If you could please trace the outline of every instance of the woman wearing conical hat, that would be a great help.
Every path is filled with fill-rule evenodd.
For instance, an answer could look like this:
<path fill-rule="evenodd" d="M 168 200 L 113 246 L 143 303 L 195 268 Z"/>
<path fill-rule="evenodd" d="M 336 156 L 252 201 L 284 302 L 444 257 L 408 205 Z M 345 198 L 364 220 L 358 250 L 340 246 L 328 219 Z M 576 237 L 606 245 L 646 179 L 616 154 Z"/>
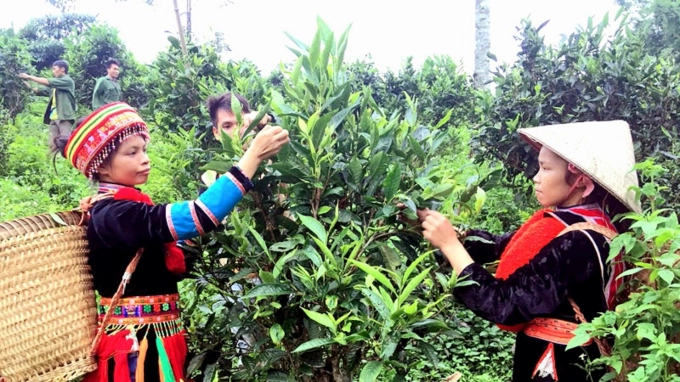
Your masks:
<path fill-rule="evenodd" d="M 621 121 L 568 124 L 519 129 L 520 136 L 538 151 L 539 170 L 533 179 L 536 198 L 543 207 L 524 223 L 517 231 L 499 236 L 480 231 L 469 231 L 466 236 L 478 236 L 488 240 L 461 243 L 455 227 L 440 213 L 428 210 L 419 211 L 425 239 L 443 252 L 457 275 L 476 283 L 454 289 L 455 296 L 477 315 L 517 334 L 513 370 L 513 381 L 598 381 L 604 372 L 596 369 L 589 377 L 585 367 L 588 360 L 600 357 L 596 343 L 590 342 L 579 348 L 565 350 L 576 326 L 575 307 L 579 309 L 588 322 L 606 310 L 612 309 L 623 266 L 620 256 L 608 263 L 609 239 L 593 226 L 616 230 L 610 219 L 619 213 L 631 211 L 641 212 L 631 187 L 638 184 L 633 167 L 635 163 L 631 135 L 627 124 Z M 495 277 L 479 264 L 500 260 Z M 561 234 L 565 228 L 577 223 L 591 223 L 590 228 L 574 230 Z"/>
<path fill-rule="evenodd" d="M 175 244 L 177 240 L 188 239 L 215 229 L 238 202 L 253 187 L 251 179 L 261 162 L 275 155 L 289 140 L 287 131 L 277 126 L 268 126 L 258 133 L 238 163 L 216 181 L 196 200 L 164 204 L 154 204 L 149 197 L 136 187 L 146 183 L 152 166 L 146 153 L 149 134 L 145 121 L 128 105 L 121 102 L 106 105 L 94 111 L 67 137 L 58 138 L 55 143 L 72 165 L 99 186 L 98 195 L 83 202 L 82 207 L 88 209 L 87 237 L 90 251 L 89 258 L 95 288 L 102 297 L 98 307 L 100 323 L 106 329 L 96 350 L 98 369 L 85 376 L 84 382 L 186 382 L 186 333 L 182 325 L 177 284 L 186 270 L 184 255 Z M 138 261 L 133 274 L 129 270 L 134 258 Z M 129 281 L 123 290 L 121 280 L 125 276 Z M 140 248 L 145 249 L 139 258 L 135 255 Z M 116 305 L 114 296 L 123 296 Z M 110 310 L 110 320 L 102 323 Z"/>

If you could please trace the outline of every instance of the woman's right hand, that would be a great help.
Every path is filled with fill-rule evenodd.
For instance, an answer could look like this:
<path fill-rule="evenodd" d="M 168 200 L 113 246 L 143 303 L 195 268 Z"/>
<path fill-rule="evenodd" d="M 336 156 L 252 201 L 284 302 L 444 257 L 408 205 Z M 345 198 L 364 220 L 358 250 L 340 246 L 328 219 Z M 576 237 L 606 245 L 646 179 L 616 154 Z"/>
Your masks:
<path fill-rule="evenodd" d="M 288 131 L 278 126 L 265 126 L 255 137 L 251 143 L 247 151 L 254 151 L 254 154 L 258 157 L 260 161 L 268 159 L 275 155 L 279 152 L 283 145 L 289 142 Z"/>
<path fill-rule="evenodd" d="M 263 128 L 255 137 L 239 162 L 238 165 L 243 173 L 250 178 L 254 175 L 259 165 L 262 161 L 270 158 L 277 154 L 285 144 L 289 143 L 289 138 L 288 131 L 278 126 L 274 126 L 268 125 Z"/>

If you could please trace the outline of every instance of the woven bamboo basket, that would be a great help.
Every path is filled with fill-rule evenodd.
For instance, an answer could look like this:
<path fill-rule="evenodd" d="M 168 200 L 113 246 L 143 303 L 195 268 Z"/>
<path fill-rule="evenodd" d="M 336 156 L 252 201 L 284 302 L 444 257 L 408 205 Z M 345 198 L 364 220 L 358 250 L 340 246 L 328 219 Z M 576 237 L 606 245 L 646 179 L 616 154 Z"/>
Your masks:
<path fill-rule="evenodd" d="M 82 214 L 74 211 L 33 216 L 0 223 L 0 379 L 9 382 L 36 381 L 69 381 L 97 368 L 90 351 L 97 328 L 95 297 L 91 274 L 87 261 L 88 248 L 85 228 L 78 225 Z"/>

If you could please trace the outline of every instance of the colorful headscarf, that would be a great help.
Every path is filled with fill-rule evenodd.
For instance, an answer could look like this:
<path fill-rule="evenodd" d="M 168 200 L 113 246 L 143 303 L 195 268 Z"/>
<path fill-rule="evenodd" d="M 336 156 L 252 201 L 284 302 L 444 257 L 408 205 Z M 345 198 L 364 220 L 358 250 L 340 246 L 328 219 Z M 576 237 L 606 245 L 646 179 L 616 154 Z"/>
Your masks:
<path fill-rule="evenodd" d="M 148 129 L 145 123 L 133 108 L 124 102 L 116 102 L 101 107 L 93 112 L 74 130 L 69 139 L 64 150 L 65 157 L 69 160 L 74 167 L 90 179 L 96 174 L 98 169 L 120 143 L 131 137 L 139 135 L 148 141 L 150 139 Z"/>

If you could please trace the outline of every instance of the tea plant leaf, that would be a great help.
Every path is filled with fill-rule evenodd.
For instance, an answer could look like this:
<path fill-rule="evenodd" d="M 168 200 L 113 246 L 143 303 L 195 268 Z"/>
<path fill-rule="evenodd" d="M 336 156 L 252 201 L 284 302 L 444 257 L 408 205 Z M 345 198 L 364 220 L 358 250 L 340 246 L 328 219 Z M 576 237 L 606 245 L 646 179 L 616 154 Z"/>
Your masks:
<path fill-rule="evenodd" d="M 192 358 L 189 364 L 187 374 L 188 372 L 188 375 L 192 374 L 193 372 L 201 367 L 207 355 L 207 352 L 202 352 Z"/>
<path fill-rule="evenodd" d="M 382 350 L 380 356 L 380 358 L 386 361 L 393 355 L 395 351 L 398 344 L 398 339 L 393 337 L 394 336 L 391 336 L 386 339 L 385 343 L 383 343 Z"/>
<path fill-rule="evenodd" d="M 423 254 L 422 254 L 411 263 L 404 272 L 403 276 L 403 280 L 405 281 L 409 279 L 411 275 L 418 265 L 421 262 L 430 255 L 431 252 L 427 252 Z"/>
<path fill-rule="evenodd" d="M 306 53 L 308 50 L 308 46 L 305 44 L 300 40 L 289 33 L 288 32 L 284 32 L 285 35 L 299 47 L 302 51 Z"/>
<path fill-rule="evenodd" d="M 289 261 L 294 258 L 298 254 L 295 252 L 291 252 L 279 258 L 276 262 L 273 269 L 272 273 L 275 279 L 279 276 L 284 269 L 284 265 Z"/>
<path fill-rule="evenodd" d="M 300 308 L 305 312 L 309 318 L 318 323 L 328 328 L 335 334 L 337 330 L 337 327 L 333 318 L 328 315 L 330 314 L 324 314 L 303 308 Z"/>
<path fill-rule="evenodd" d="M 478 187 L 477 189 L 475 203 L 475 212 L 480 213 L 483 206 L 486 200 L 486 194 L 484 190 L 482 188 Z"/>
<path fill-rule="evenodd" d="M 324 338 L 318 338 L 306 342 L 302 344 L 292 351 L 295 353 L 301 352 L 313 349 L 327 345 L 335 343 L 336 341 L 332 339 Z"/>
<path fill-rule="evenodd" d="M 360 374 L 359 378 L 359 382 L 371 382 L 375 381 L 381 373 L 383 368 L 383 364 L 378 361 L 369 361 L 363 368 Z"/>
<path fill-rule="evenodd" d="M 327 234 L 325 229 L 323 225 L 317 220 L 312 217 L 303 215 L 298 215 L 299 218 L 302 224 L 316 235 L 323 243 L 327 243 Z"/>
<path fill-rule="evenodd" d="M 345 119 L 358 105 L 356 102 L 346 108 L 341 110 L 334 115 L 333 116 L 330 121 L 329 125 L 331 128 L 335 130 Z"/>
<path fill-rule="evenodd" d="M 317 66 L 318 64 L 318 60 L 320 51 L 321 37 L 321 32 L 319 29 L 315 35 L 309 50 L 309 60 L 312 65 Z"/>
<path fill-rule="evenodd" d="M 204 379 L 202 380 L 212 382 L 214 378 L 217 374 L 217 365 L 216 363 L 212 363 L 207 366 L 203 372 L 204 374 Z"/>
<path fill-rule="evenodd" d="M 331 264 L 335 267 L 337 267 L 337 263 L 335 257 L 325 243 L 324 243 L 320 240 L 316 238 L 312 238 L 315 242 L 330 264 Z"/>
<path fill-rule="evenodd" d="M 387 306 L 380 295 L 371 290 L 367 288 L 363 288 L 362 292 L 371 302 L 372 307 L 376 310 L 383 320 L 388 320 L 390 316 L 390 312 Z"/>
<path fill-rule="evenodd" d="M 384 169 L 383 162 L 386 166 L 387 161 L 383 161 L 386 155 L 382 152 L 379 152 L 371 157 L 368 170 L 371 177 L 373 178 L 385 171 Z"/>
<path fill-rule="evenodd" d="M 401 305 L 410 295 L 421 282 L 426 278 L 428 274 L 432 267 L 428 267 L 415 277 L 409 281 L 408 285 L 404 289 L 400 295 L 398 301 L 398 305 Z"/>
<path fill-rule="evenodd" d="M 262 297 L 271 296 L 285 295 L 290 294 L 294 292 L 292 288 L 288 285 L 284 284 L 263 284 L 257 286 L 246 293 L 243 297 L 244 298 Z"/>
<path fill-rule="evenodd" d="M 590 335 L 587 332 L 583 331 L 577 329 L 575 332 L 575 336 L 569 341 L 566 347 L 566 351 L 567 350 L 581 346 L 591 339 Z"/>
<path fill-rule="evenodd" d="M 421 149 L 420 143 L 414 137 L 409 135 L 408 137 L 408 141 L 411 148 L 416 155 L 421 161 L 425 161 L 426 159 L 426 155 L 422 148 Z"/>
<path fill-rule="evenodd" d="M 325 70 L 328 66 L 329 57 L 331 52 L 334 47 L 334 36 L 333 32 L 329 32 L 324 42 L 324 49 L 321 55 L 321 59 L 320 63 L 321 67 Z"/>
<path fill-rule="evenodd" d="M 347 45 L 349 32 L 351 27 L 351 23 L 342 34 L 338 41 L 337 49 L 335 55 L 335 73 L 339 73 L 342 66 L 344 60 L 344 56 Z"/>
<path fill-rule="evenodd" d="M 270 327 L 269 333 L 273 343 L 278 345 L 279 344 L 280 344 L 285 335 L 285 331 L 283 329 L 280 324 L 276 323 Z"/>
<path fill-rule="evenodd" d="M 410 328 L 413 329 L 422 328 L 422 327 L 426 328 L 428 332 L 437 332 L 449 329 L 447 325 L 439 320 L 431 319 L 424 319 L 426 320 L 419 321 L 410 325 Z"/>
<path fill-rule="evenodd" d="M 265 242 L 261 235 L 251 226 L 247 226 L 249 231 L 253 236 L 264 252 L 271 261 L 273 261 L 273 259 Z"/>
<path fill-rule="evenodd" d="M 374 278 L 383 285 L 391 291 L 396 292 L 394 287 L 385 275 L 381 273 L 379 269 L 362 262 L 357 261 L 352 259 L 348 259 L 348 261 L 366 273 Z"/>
<path fill-rule="evenodd" d="M 658 271 L 658 276 L 668 284 L 672 284 L 675 277 L 675 275 L 673 271 L 668 269 L 662 269 Z"/>
<path fill-rule="evenodd" d="M 358 188 L 363 178 L 362 167 L 360 160 L 355 156 L 349 161 L 348 166 L 352 180 L 353 184 Z"/>
<path fill-rule="evenodd" d="M 388 174 L 383 184 L 385 200 L 388 202 L 392 200 L 399 189 L 401 181 L 401 169 L 398 165 L 394 165 Z"/>
<path fill-rule="evenodd" d="M 434 128 L 437 129 L 439 128 L 445 124 L 450 120 L 453 110 L 454 109 L 449 109 L 449 110 L 443 118 L 436 124 Z"/>

